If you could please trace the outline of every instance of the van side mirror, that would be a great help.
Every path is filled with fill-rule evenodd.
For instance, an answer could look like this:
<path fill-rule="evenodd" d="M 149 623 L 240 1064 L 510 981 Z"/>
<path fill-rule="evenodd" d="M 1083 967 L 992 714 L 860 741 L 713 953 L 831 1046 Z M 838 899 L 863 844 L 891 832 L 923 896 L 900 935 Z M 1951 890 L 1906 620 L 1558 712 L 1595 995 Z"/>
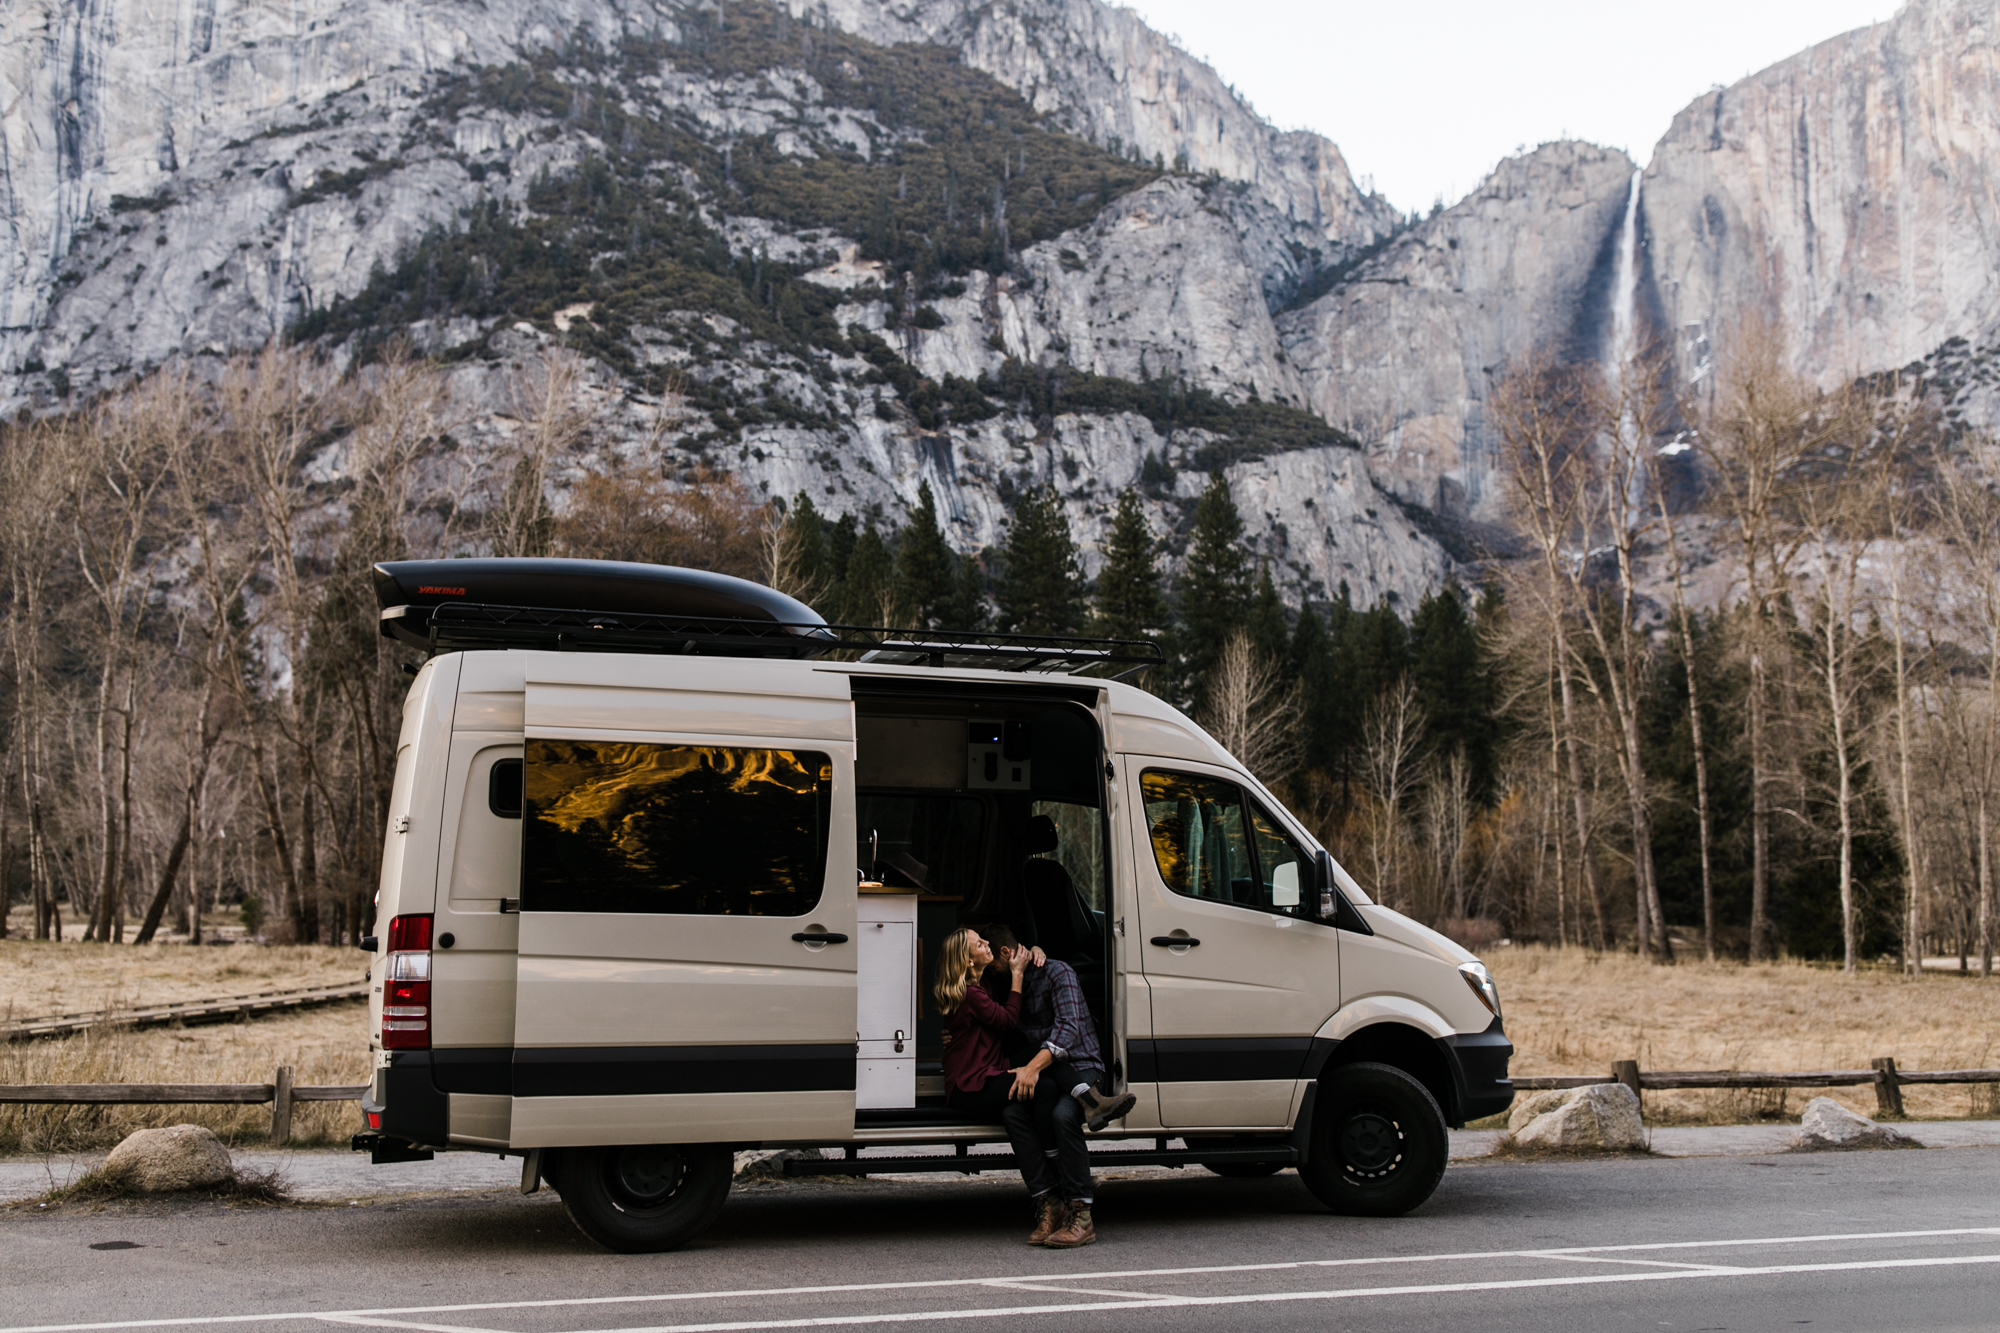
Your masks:
<path fill-rule="evenodd" d="M 1370 935 L 1374 933 L 1358 909 L 1339 888 L 1333 862 L 1329 853 L 1320 850 L 1315 857 L 1316 888 L 1319 895 L 1319 919 L 1325 924 L 1359 935 Z"/>
<path fill-rule="evenodd" d="M 1272 895 L 1271 905 L 1275 908 L 1296 908 L 1301 901 L 1299 865 L 1296 861 L 1275 867 L 1272 873 L 1271 887 Z"/>

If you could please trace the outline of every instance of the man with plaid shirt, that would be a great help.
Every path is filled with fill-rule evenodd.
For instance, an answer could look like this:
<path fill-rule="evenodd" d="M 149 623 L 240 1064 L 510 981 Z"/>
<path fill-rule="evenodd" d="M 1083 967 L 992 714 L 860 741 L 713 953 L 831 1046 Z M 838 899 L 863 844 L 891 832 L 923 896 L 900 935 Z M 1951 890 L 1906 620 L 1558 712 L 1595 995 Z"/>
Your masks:
<path fill-rule="evenodd" d="M 1018 1027 L 1011 1033 L 999 1033 L 1011 1060 L 1019 1062 L 1005 1118 L 1025 1182 L 1036 1204 L 1037 1224 L 1029 1242 L 1056 1248 L 1069 1248 L 1094 1242 L 1091 1171 L 1084 1131 L 1086 1114 L 1093 1131 L 1128 1113 L 1134 1099 L 1128 1094 L 1113 1101 L 1100 1097 L 1095 1086 L 1105 1074 L 1100 1047 L 1076 972 L 1060 960 L 1048 959 L 1029 969 L 1024 979 Z M 1007 926 L 995 925 L 977 928 L 994 947 L 997 966 L 1004 971 L 1013 951 L 1021 947 Z"/>

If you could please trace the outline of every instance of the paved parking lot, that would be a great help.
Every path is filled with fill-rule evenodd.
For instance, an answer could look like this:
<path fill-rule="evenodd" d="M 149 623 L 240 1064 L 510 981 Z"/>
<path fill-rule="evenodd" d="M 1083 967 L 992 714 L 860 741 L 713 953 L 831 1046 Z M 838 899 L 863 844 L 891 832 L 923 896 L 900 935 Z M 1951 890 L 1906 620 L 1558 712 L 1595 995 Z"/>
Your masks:
<path fill-rule="evenodd" d="M 1404 1328 L 1990 1328 L 2000 1287 L 2000 1149 L 1964 1150 L 1718 1158 L 1460 1162 L 1417 1215 L 1390 1221 L 1337 1218 L 1322 1212 L 1289 1172 L 1263 1181 L 1228 1181 L 1197 1172 L 1136 1174 L 1100 1185 L 1098 1245 L 1071 1253 L 1028 1249 L 1019 1184 L 1003 1179 L 792 1182 L 739 1189 L 714 1229 L 686 1252 L 659 1256 L 609 1256 L 582 1240 L 548 1192 L 527 1199 L 507 1191 L 388 1195 L 374 1200 L 262 1208 L 162 1202 L 0 1213 L 0 1330 L 238 1326 L 281 1333 L 334 1326 L 539 1333 L 921 1325 L 1047 1329 Z"/>

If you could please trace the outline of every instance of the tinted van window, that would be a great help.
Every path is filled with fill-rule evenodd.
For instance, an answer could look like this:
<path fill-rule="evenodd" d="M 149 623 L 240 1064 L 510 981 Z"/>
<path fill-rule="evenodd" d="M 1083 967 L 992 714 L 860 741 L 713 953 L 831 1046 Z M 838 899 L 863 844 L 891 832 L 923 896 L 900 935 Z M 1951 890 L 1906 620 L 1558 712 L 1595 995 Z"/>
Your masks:
<path fill-rule="evenodd" d="M 1174 893 L 1293 915 L 1309 915 L 1301 888 L 1306 862 L 1302 852 L 1271 816 L 1234 783 L 1202 776 L 1147 769 L 1141 781 L 1150 840 L 1162 880 Z"/>
<path fill-rule="evenodd" d="M 827 857 L 832 769 L 827 755 L 808 751 L 592 741 L 529 739 L 525 746 L 525 826 L 523 832 L 522 910 L 539 911 L 795 916 L 811 911 L 821 896 Z"/>

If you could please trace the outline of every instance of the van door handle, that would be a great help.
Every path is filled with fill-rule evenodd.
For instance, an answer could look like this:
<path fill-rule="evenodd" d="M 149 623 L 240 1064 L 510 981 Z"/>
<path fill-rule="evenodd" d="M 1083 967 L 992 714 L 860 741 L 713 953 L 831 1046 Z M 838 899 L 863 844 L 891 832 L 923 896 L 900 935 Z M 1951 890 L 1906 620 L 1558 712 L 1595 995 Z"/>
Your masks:
<path fill-rule="evenodd" d="M 811 933 L 799 932 L 791 935 L 791 939 L 795 942 L 818 944 L 834 944 L 848 942 L 849 937 L 845 934 L 828 932 L 824 933 Z"/>
<path fill-rule="evenodd" d="M 1156 936 L 1151 938 L 1150 943 L 1156 946 L 1173 948 L 1198 946 L 1201 942 L 1197 937 Z"/>

